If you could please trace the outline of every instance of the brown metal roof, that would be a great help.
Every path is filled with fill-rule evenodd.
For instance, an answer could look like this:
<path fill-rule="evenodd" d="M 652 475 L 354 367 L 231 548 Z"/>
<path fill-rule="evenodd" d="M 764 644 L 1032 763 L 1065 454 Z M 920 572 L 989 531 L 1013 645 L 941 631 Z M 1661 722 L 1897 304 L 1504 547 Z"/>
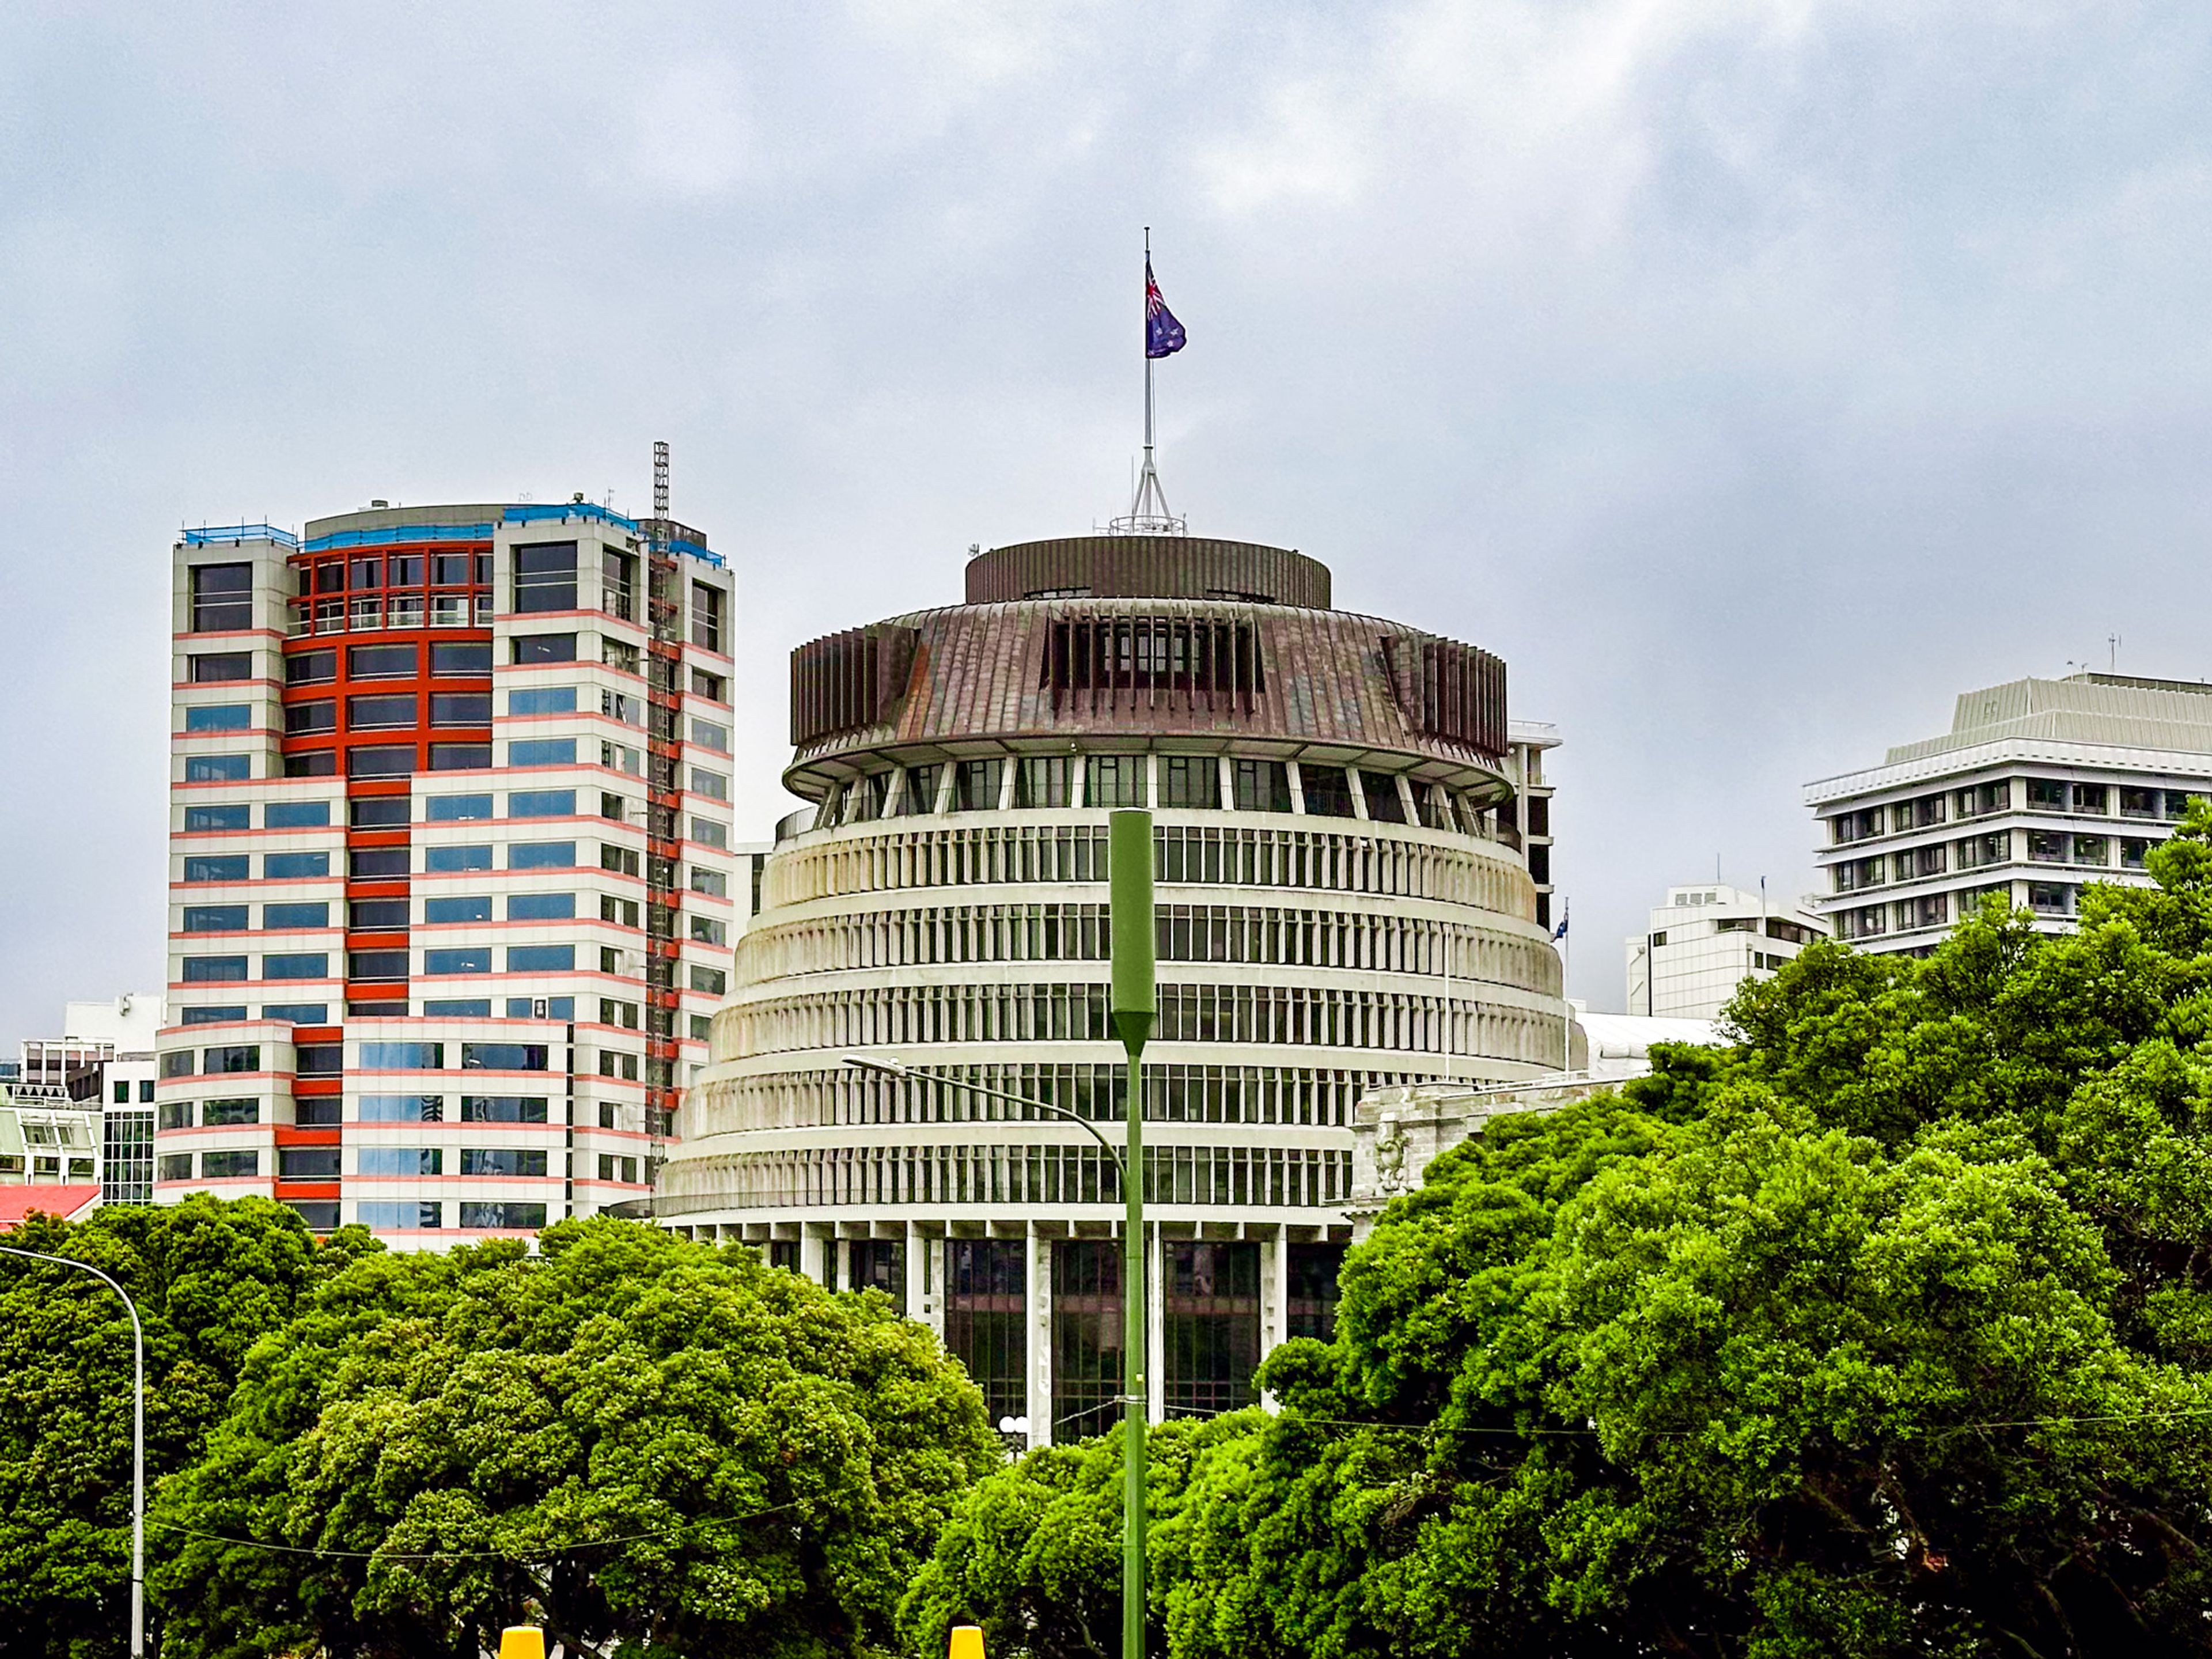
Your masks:
<path fill-rule="evenodd" d="M 989 550 L 971 559 L 965 569 L 965 595 L 969 605 L 1004 603 L 1050 596 L 1224 599 L 1326 610 L 1331 600 L 1330 573 L 1323 564 L 1294 550 L 1228 540 L 1191 537 L 1096 535 L 1035 541 Z"/>

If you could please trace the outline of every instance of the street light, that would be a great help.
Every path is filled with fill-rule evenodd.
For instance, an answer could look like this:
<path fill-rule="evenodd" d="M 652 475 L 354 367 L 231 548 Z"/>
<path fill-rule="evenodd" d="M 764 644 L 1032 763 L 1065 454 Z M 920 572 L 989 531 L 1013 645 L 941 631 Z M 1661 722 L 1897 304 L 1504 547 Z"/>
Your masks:
<path fill-rule="evenodd" d="M 1144 1229 L 1141 1054 L 1157 1018 L 1152 823 L 1150 811 L 1124 808 L 1109 813 L 1109 867 L 1111 963 L 1110 1024 L 1128 1057 L 1125 1147 L 1116 1150 L 1093 1122 L 1067 1108 L 979 1085 L 934 1075 L 902 1063 L 857 1054 L 842 1055 L 843 1064 L 911 1079 L 936 1082 L 1070 1120 L 1098 1141 L 1118 1170 L 1125 1200 L 1124 1299 L 1125 1303 L 1124 1482 L 1123 1659 L 1144 1659 L 1146 1541 L 1147 1515 L 1146 1432 L 1149 1419 L 1147 1283 Z"/>
<path fill-rule="evenodd" d="M 94 1275 L 113 1290 L 123 1301 L 132 1323 L 134 1340 L 133 1515 L 131 1652 L 134 1659 L 143 1659 L 144 1343 L 139 1316 L 131 1297 L 116 1280 L 102 1271 L 80 1261 L 0 1245 L 0 1254 L 73 1267 Z"/>

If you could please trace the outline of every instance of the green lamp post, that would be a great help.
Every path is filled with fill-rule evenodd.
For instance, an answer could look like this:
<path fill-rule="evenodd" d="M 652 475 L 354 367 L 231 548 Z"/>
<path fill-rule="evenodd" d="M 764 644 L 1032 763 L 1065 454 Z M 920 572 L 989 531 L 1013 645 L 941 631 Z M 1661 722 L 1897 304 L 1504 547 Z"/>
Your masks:
<path fill-rule="evenodd" d="M 1126 1211 L 1124 1267 L 1125 1337 L 1123 1659 L 1144 1659 L 1146 1620 L 1146 1447 L 1150 1388 L 1147 1371 L 1146 1264 L 1144 1225 L 1143 1093 L 1140 1055 L 1157 1018 L 1152 822 L 1148 810 L 1115 810 L 1109 817 L 1109 866 L 1111 953 L 1110 1021 L 1127 1055 L 1125 1157 L 1121 1162 Z"/>

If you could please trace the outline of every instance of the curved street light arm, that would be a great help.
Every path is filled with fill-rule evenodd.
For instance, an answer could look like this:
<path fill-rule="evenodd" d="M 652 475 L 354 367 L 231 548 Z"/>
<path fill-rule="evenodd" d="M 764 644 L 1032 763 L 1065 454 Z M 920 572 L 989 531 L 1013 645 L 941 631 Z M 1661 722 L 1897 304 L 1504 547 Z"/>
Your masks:
<path fill-rule="evenodd" d="M 1065 1107 L 959 1079 L 939 1076 L 899 1062 L 850 1054 L 842 1056 L 842 1063 L 849 1066 L 967 1091 L 1072 1121 L 1090 1134 L 1109 1156 L 1126 1183 L 1127 1170 L 1121 1150 L 1109 1142 L 1091 1121 Z"/>
<path fill-rule="evenodd" d="M 143 1629 L 144 1418 L 144 1345 L 143 1328 L 134 1301 L 118 1282 L 100 1269 L 78 1260 L 0 1245 L 0 1254 L 75 1268 L 89 1273 L 108 1285 L 122 1299 L 132 1324 L 134 1342 L 134 1388 L 131 1607 L 131 1652 L 134 1659 L 142 1659 L 144 1652 Z"/>

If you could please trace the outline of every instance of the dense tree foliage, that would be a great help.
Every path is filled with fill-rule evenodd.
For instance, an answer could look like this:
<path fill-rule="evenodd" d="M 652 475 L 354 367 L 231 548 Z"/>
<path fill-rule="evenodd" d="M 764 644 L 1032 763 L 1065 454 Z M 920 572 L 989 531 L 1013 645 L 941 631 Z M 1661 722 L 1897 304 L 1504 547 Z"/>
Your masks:
<path fill-rule="evenodd" d="M 895 1606 L 959 1492 L 999 1462 L 979 1395 L 924 1328 L 902 1319 L 881 1296 L 835 1296 L 736 1247 L 720 1253 L 637 1224 L 598 1220 L 549 1229 L 536 1255 L 504 1243 L 433 1255 L 365 1255 L 319 1286 L 289 1325 L 251 1350 L 229 1410 L 197 1462 L 163 1487 L 158 1516 L 179 1540 L 157 1574 L 169 1655 L 474 1656 L 507 1623 L 540 1621 L 568 1653 L 845 1655 L 886 1646 Z"/>
<path fill-rule="evenodd" d="M 115 1295 L 81 1272 L 0 1255 L 0 1656 L 106 1656 L 126 1651 L 131 1477 L 132 1329 Z M 316 1284 L 376 1245 L 357 1229 L 318 1243 L 290 1209 L 261 1200 L 224 1204 L 200 1196 L 173 1207 L 103 1209 L 76 1227 L 40 1215 L 5 1237 L 10 1247 L 86 1261 L 119 1281 L 138 1305 L 147 1340 L 147 1446 L 149 1481 L 181 1469 L 198 1455 L 210 1427 L 221 1418 L 249 1347 L 284 1323 Z M 151 1537 L 149 1559 L 158 1559 L 163 1540 Z"/>
<path fill-rule="evenodd" d="M 1662 1654 L 1730 1656 L 2200 1653 L 2212 1648 L 2212 814 L 2202 807 L 2151 862 L 2156 890 L 2089 889 L 2077 934 L 2046 939 L 1998 909 L 1971 920 L 1929 958 L 1872 957 L 1822 945 L 1735 1002 L 1734 1049 L 1663 1052 L 1656 1076 L 1561 1111 L 1504 1121 L 1438 1162 L 1346 1262 L 1337 1340 L 1287 1344 L 1262 1370 L 1282 1413 L 1218 1433 L 1176 1468 L 1152 1553 L 1159 1647 L 1179 1659 Z M 964 1611 L 1041 1656 L 1111 1651 L 1059 1587 L 1106 1571 L 1115 1524 L 1108 1493 L 1080 1504 L 1081 1452 L 1050 1454 L 983 1483 L 948 1528 L 908 1623 L 916 1638 Z"/>

